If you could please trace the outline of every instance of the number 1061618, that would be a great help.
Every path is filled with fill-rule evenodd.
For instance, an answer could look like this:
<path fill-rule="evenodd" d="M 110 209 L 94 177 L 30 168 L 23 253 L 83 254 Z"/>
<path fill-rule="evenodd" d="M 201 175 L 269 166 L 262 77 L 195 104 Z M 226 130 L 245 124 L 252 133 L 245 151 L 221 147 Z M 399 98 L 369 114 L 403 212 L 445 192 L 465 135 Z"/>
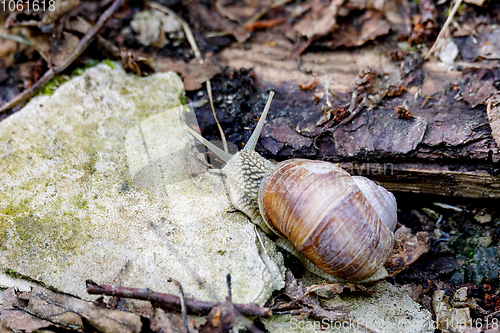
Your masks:
<path fill-rule="evenodd" d="M 55 9 L 55 0 L 0 0 L 0 10 L 7 11 L 25 11 L 23 10 L 35 12 L 42 11 L 47 11 L 45 10 L 54 11 Z"/>

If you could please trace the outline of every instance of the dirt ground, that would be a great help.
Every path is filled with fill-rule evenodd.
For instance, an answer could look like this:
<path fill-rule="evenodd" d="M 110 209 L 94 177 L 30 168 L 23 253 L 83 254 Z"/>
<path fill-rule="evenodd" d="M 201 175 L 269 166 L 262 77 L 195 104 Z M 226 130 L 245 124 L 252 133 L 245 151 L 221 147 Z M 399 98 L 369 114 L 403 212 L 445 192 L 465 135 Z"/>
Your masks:
<path fill-rule="evenodd" d="M 416 261 L 407 254 L 408 267 L 388 280 L 392 284 L 406 287 L 414 300 L 433 313 L 433 296 L 441 289 L 450 297 L 461 288 L 466 287 L 466 302 L 471 311 L 471 321 L 497 318 L 500 311 L 500 210 L 499 206 L 500 134 L 500 3 L 493 0 L 446 1 L 418 0 L 378 0 L 242 1 L 220 0 L 192 1 L 171 0 L 155 1 L 67 1 L 54 1 L 52 9 L 36 9 L 31 2 L 21 1 L 21 7 L 0 12 L 0 53 L 0 121 L 15 113 L 35 94 L 50 94 L 62 83 L 99 62 L 119 61 L 131 73 L 141 76 L 173 70 L 183 78 L 186 92 L 184 102 L 195 111 L 197 121 L 189 123 L 211 142 L 222 140 L 209 100 L 211 93 L 217 118 L 227 140 L 241 149 L 249 138 L 272 89 L 276 94 L 257 151 L 275 162 L 299 157 L 336 162 L 349 172 L 371 178 L 395 193 L 398 204 L 398 222 L 415 233 L 426 232 L 428 248 Z M 287 265 L 298 279 L 305 270 L 294 258 L 284 252 Z M 49 328 L 57 332 L 72 331 L 69 326 L 56 325 Z M 119 300 L 107 307 L 119 308 Z M 182 327 L 182 320 L 175 316 L 176 324 Z M 95 332 L 89 325 L 84 331 Z"/>

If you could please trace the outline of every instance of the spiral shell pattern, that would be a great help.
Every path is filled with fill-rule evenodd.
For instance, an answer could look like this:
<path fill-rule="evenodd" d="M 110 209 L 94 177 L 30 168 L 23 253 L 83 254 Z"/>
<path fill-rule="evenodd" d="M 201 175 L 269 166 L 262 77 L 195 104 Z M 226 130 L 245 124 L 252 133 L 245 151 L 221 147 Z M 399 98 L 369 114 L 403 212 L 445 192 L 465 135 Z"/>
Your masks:
<path fill-rule="evenodd" d="M 393 229 L 397 221 L 394 195 L 366 178 L 360 177 L 352 177 L 346 172 L 332 163 L 317 161 L 296 159 L 283 162 L 265 176 L 260 187 L 258 198 L 260 211 L 270 229 L 290 240 L 297 249 L 315 265 L 325 272 L 339 278 L 346 280 L 361 280 L 375 273 L 386 261 L 393 248 Z"/>

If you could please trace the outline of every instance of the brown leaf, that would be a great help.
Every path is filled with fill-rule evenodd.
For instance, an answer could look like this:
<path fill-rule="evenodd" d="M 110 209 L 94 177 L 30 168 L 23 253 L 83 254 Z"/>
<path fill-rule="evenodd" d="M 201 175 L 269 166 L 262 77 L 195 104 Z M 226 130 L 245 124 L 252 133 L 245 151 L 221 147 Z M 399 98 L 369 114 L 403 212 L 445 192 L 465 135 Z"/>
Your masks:
<path fill-rule="evenodd" d="M 229 20 L 230 19 L 223 18 L 216 12 L 210 12 L 207 8 L 200 4 L 196 2 L 190 2 L 188 7 L 191 23 L 197 22 L 203 24 L 207 29 L 214 30 L 222 30 L 234 36 L 234 37 L 239 43 L 243 43 L 251 36 L 249 32 L 239 25 Z"/>
<path fill-rule="evenodd" d="M 345 0 L 332 0 L 329 6 L 325 7 L 320 10 L 314 10 L 309 13 L 302 19 L 294 25 L 294 30 L 300 35 L 306 38 L 307 40 L 300 43 L 292 55 L 295 59 L 299 55 L 313 42 L 319 38 L 324 36 L 333 31 L 337 26 L 337 15 L 339 9 Z"/>
<path fill-rule="evenodd" d="M 59 19 L 63 16 L 68 13 L 73 9 L 80 5 L 80 0 L 56 0 L 54 6 L 54 10 L 49 10 L 45 11 L 45 14 L 42 20 L 42 25 L 47 25 L 51 24 Z"/>
<path fill-rule="evenodd" d="M 7 57 L 14 54 L 17 48 L 17 44 L 15 41 L 3 39 L 0 39 L 0 57 L 3 61 Z M 0 33 L 3 34 L 6 32 L 2 29 L 0 29 Z M 5 66 L 5 63 L 4 65 L 5 67 L 9 67 L 10 66 Z"/>
<path fill-rule="evenodd" d="M 73 53 L 80 40 L 74 35 L 65 31 L 63 33 L 63 38 L 58 39 L 53 37 L 49 34 L 41 33 L 35 28 L 26 27 L 24 31 L 26 36 L 32 45 L 47 63 L 56 66 L 60 65 L 69 54 Z"/>
<path fill-rule="evenodd" d="M 122 50 L 121 54 L 122 62 L 125 70 L 134 74 L 138 76 L 147 76 L 155 72 L 155 70 L 150 64 L 148 59 L 139 56 L 135 56 L 130 52 Z"/>
<path fill-rule="evenodd" d="M 254 18 L 260 16 L 266 12 L 266 7 L 270 7 L 272 4 L 271 2 L 266 0 L 260 1 L 240 1 L 242 2 L 237 1 L 233 2 L 228 5 L 224 6 L 223 1 L 218 0 L 216 3 L 216 8 L 218 12 L 222 17 L 226 17 L 231 20 L 237 22 L 242 26 L 246 24 Z"/>
<path fill-rule="evenodd" d="M 51 52 L 51 47 L 50 36 L 46 34 L 40 32 L 32 28 L 27 27 L 23 30 L 25 35 L 36 50 L 47 63 L 51 63 L 51 58 L 50 60 L 51 55 L 50 50 Z"/>
<path fill-rule="evenodd" d="M 85 34 L 90 30 L 92 26 L 90 22 L 89 22 L 84 18 L 80 16 L 79 15 L 76 19 L 68 21 L 66 25 L 66 29 L 84 34 Z"/>
<path fill-rule="evenodd" d="M 50 326 L 54 326 L 54 324 L 48 321 L 37 318 L 23 311 L 19 310 L 7 310 L 0 308 L 0 332 L 21 332 L 30 333 Z"/>
<path fill-rule="evenodd" d="M 318 38 L 324 36 L 332 31 L 336 27 L 338 10 L 342 4 L 343 4 L 344 0 L 333 0 L 329 5 L 324 7 L 319 10 L 315 10 L 308 14 L 302 19 L 294 25 L 294 29 L 302 36 L 308 39 L 313 39 Z"/>
<path fill-rule="evenodd" d="M 52 55 L 52 64 L 55 66 L 62 64 L 65 59 L 72 53 L 73 53 L 80 40 L 79 38 L 72 34 L 68 32 L 64 31 L 63 34 L 63 38 L 53 41 L 51 45 Z"/>
<path fill-rule="evenodd" d="M 83 329 L 83 322 L 82 318 L 90 325 L 99 331 L 104 332 L 131 332 L 140 332 L 142 327 L 141 319 L 139 315 L 127 312 L 96 307 L 93 303 L 87 302 L 71 296 L 56 293 L 40 287 L 34 287 L 31 292 L 27 292 L 21 293 L 17 296 L 20 301 L 15 306 L 20 309 L 37 317 L 68 328 L 75 329 Z"/>
<path fill-rule="evenodd" d="M 340 24 L 338 29 L 335 30 L 327 40 L 319 43 L 319 45 L 334 49 L 341 46 L 348 47 L 353 47 L 360 46 L 371 40 L 373 40 L 378 37 L 385 35 L 390 31 L 390 25 L 389 23 L 380 12 L 372 10 L 366 10 L 360 15 Z"/>
<path fill-rule="evenodd" d="M 201 64 L 195 59 L 194 59 L 187 63 L 181 60 L 170 58 L 161 58 L 156 61 L 156 65 L 161 66 L 158 69 L 159 72 L 173 71 L 181 75 L 184 85 L 185 91 L 191 91 L 201 89 L 203 83 L 212 78 L 221 71 L 220 67 L 216 64 L 215 58 L 211 57 L 205 59 L 205 63 Z"/>
<path fill-rule="evenodd" d="M 394 233 L 394 248 L 393 252 L 384 266 L 388 271 L 390 276 L 394 276 L 409 266 L 423 254 L 429 251 L 430 245 L 429 236 L 427 232 L 419 232 L 413 236 L 411 233 L 411 229 L 404 226 L 402 226 Z"/>

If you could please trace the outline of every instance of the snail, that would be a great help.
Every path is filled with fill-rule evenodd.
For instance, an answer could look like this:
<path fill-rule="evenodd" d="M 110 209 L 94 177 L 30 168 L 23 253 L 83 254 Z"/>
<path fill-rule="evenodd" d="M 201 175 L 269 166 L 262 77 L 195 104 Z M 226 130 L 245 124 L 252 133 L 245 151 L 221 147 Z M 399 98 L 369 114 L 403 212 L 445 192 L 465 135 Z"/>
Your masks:
<path fill-rule="evenodd" d="M 394 195 L 369 179 L 359 176 L 352 176 L 331 162 L 300 159 L 287 160 L 276 165 L 267 160 L 254 150 L 264 124 L 274 93 L 271 92 L 265 108 L 254 131 L 242 151 L 232 155 L 218 148 L 186 125 L 186 129 L 227 164 L 219 171 L 226 176 L 226 183 L 231 201 L 235 208 L 245 214 L 268 235 L 277 235 L 276 244 L 295 255 L 310 272 L 332 281 L 351 281 L 364 282 L 381 280 L 387 276 L 387 272 L 383 266 L 393 249 L 393 233 L 397 223 L 396 202 Z"/>

